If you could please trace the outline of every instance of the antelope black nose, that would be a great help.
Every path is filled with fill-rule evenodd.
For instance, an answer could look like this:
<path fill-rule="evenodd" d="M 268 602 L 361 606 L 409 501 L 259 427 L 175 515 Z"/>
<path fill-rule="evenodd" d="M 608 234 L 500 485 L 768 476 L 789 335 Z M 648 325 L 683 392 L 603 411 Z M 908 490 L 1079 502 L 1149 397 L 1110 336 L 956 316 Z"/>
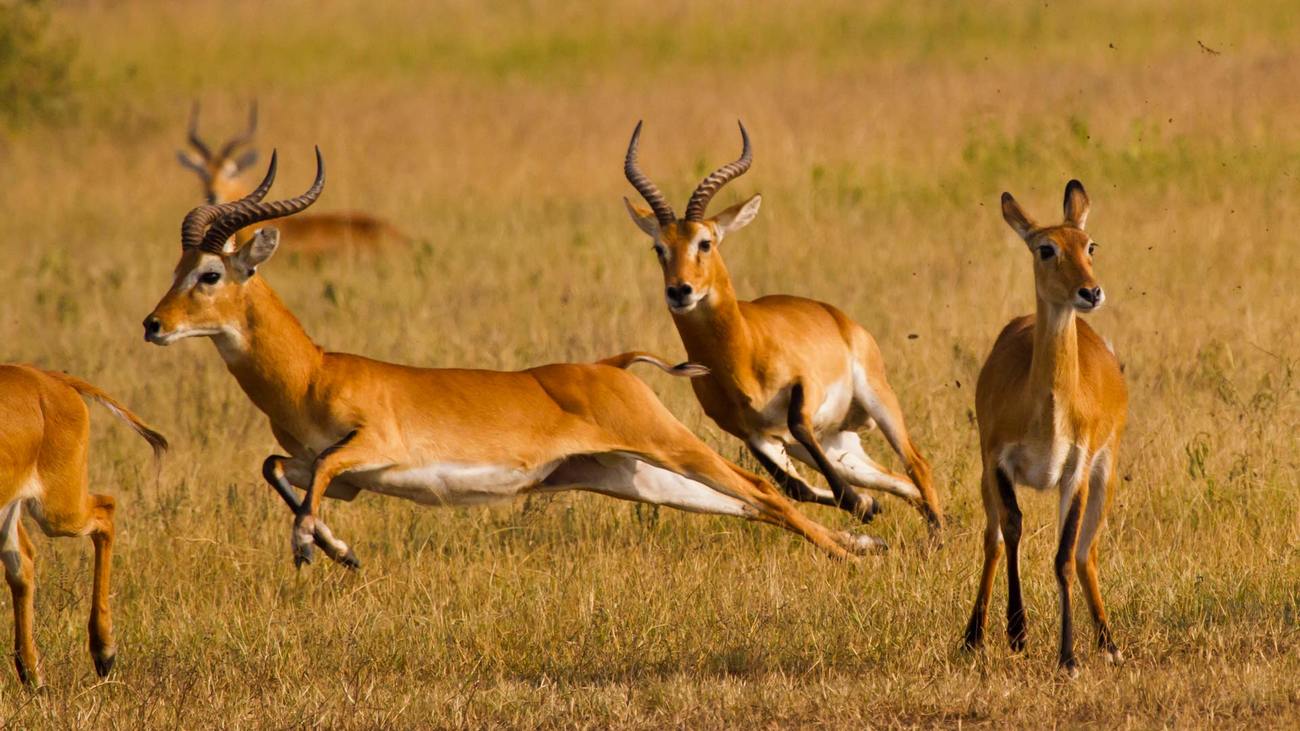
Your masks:
<path fill-rule="evenodd" d="M 666 289 L 667 298 L 673 301 L 681 301 L 690 296 L 693 290 L 690 284 L 684 283 L 677 286 L 668 286 Z"/>
<path fill-rule="evenodd" d="M 146 318 L 143 324 L 145 331 L 146 337 L 152 335 L 156 335 L 162 330 L 162 322 L 157 316 L 151 316 Z"/>
<path fill-rule="evenodd" d="M 1099 302 L 1102 296 L 1102 291 L 1100 287 L 1093 288 L 1082 288 L 1078 290 L 1079 297 L 1090 304 L 1095 305 Z"/>

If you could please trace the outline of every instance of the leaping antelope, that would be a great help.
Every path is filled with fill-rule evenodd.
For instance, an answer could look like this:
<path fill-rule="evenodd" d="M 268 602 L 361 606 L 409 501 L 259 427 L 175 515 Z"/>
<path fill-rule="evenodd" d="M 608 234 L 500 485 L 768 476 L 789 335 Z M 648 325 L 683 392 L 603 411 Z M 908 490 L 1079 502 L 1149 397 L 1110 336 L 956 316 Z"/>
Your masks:
<path fill-rule="evenodd" d="M 171 287 L 144 322 L 145 339 L 161 346 L 194 336 L 211 337 L 227 367 L 253 403 L 269 417 L 272 433 L 289 456 L 273 455 L 265 460 L 262 474 L 296 515 L 291 539 L 296 564 L 311 562 L 314 544 L 335 561 L 355 568 L 356 556 L 317 516 L 322 495 L 350 501 L 363 489 L 433 505 L 472 504 L 538 492 L 578 489 L 690 511 L 735 516 L 774 524 L 799 534 L 835 557 L 874 550 L 872 538 L 831 531 L 803 516 L 773 486 L 721 458 L 674 418 L 644 383 L 622 368 L 642 360 L 679 375 L 697 375 L 701 369 L 688 363 L 674 368 L 647 354 L 628 353 L 593 364 L 553 364 L 516 372 L 408 367 L 320 349 L 257 271 L 278 250 L 279 232 L 261 227 L 249 242 L 238 246 L 227 240 L 234 231 L 301 212 L 318 200 L 324 184 L 324 166 L 317 149 L 317 176 L 306 194 L 285 201 L 261 202 L 276 176 L 275 155 L 262 183 L 245 198 L 227 204 L 198 206 L 185 217 L 182 227 L 182 250 Z M 301 502 L 292 487 L 307 490 Z"/>
<path fill-rule="evenodd" d="M 109 603 L 115 500 L 110 496 L 87 492 L 87 452 L 89 436 L 89 412 L 81 397 L 93 399 L 121 419 L 149 443 L 158 458 L 168 442 L 123 405 L 98 388 L 77 378 L 24 365 L 0 365 L 0 513 L 0 558 L 13 598 L 16 673 L 23 683 L 42 686 L 42 674 L 33 636 L 34 589 L 34 549 L 21 518 L 24 506 L 47 536 L 90 536 L 95 550 L 88 642 L 96 673 L 102 677 L 108 674 L 116 657 Z"/>
<path fill-rule="evenodd" d="M 258 153 L 252 146 L 258 123 L 258 111 L 255 101 L 250 107 L 246 129 L 224 142 L 215 153 L 198 134 L 199 105 L 196 101 L 191 109 L 187 135 L 191 151 L 177 150 L 177 157 L 181 165 L 199 175 L 207 203 L 215 205 L 235 201 L 247 194 L 250 189 L 243 175 L 257 161 Z M 406 242 L 408 237 L 387 221 L 367 213 L 356 211 L 314 212 L 275 223 L 294 243 L 299 254 L 314 258 L 341 250 L 369 251 L 390 243 Z M 240 246 L 251 240 L 254 231 L 245 229 L 235 232 L 236 241 Z"/>
<path fill-rule="evenodd" d="M 711 373 L 691 381 L 704 412 L 726 431 L 743 440 L 758 461 L 794 499 L 838 506 L 866 522 L 878 509 L 873 498 L 857 493 L 851 486 L 878 489 L 902 497 L 921 511 L 935 532 L 942 527 L 942 513 L 931 480 L 931 469 L 910 439 L 898 401 L 887 380 L 882 355 L 872 335 L 832 305 L 791 295 L 770 295 L 751 301 L 738 300 L 721 254 L 722 240 L 754 220 L 762 200 L 758 194 L 707 219 L 707 205 L 719 189 L 748 170 L 753 159 L 749 136 L 741 123 L 742 156 L 708 175 L 692 193 L 684 217 L 678 218 L 662 193 L 638 167 L 637 156 L 641 122 L 637 124 L 626 153 L 625 175 L 649 205 L 649 210 L 623 198 L 634 223 L 651 238 L 663 272 L 667 304 L 690 359 L 707 367 Z M 907 477 L 878 464 L 864 452 L 857 430 L 877 424 L 906 465 Z M 818 469 L 831 490 L 808 485 L 799 476 L 790 456 Z"/>
<path fill-rule="evenodd" d="M 1118 450 L 1127 414 L 1127 389 L 1116 356 L 1098 334 L 1075 314 L 1093 312 L 1104 303 L 1104 294 L 1092 270 L 1095 243 L 1084 230 L 1090 202 L 1081 182 L 1071 179 L 1064 192 L 1064 223 L 1039 227 L 1007 192 L 1001 198 L 1003 218 L 1026 243 L 1033 257 L 1037 312 L 1012 320 L 1000 333 L 981 371 L 977 385 L 976 401 L 983 466 L 982 495 L 986 518 L 983 567 L 975 603 L 963 640 L 972 649 L 982 644 L 987 611 L 1002 541 L 1006 542 L 1009 595 L 1007 617 L 1010 646 L 1018 652 L 1026 645 L 1026 632 L 1018 560 L 1022 518 L 1013 487 L 1023 485 L 1042 490 L 1055 488 L 1059 495 L 1059 536 L 1054 568 L 1060 595 L 1061 625 L 1059 665 L 1073 676 L 1078 671 L 1073 646 L 1071 599 L 1072 575 L 1076 567 L 1098 632 L 1098 644 L 1113 662 L 1122 657 L 1112 638 L 1098 584 L 1095 541 L 1114 493 Z"/>

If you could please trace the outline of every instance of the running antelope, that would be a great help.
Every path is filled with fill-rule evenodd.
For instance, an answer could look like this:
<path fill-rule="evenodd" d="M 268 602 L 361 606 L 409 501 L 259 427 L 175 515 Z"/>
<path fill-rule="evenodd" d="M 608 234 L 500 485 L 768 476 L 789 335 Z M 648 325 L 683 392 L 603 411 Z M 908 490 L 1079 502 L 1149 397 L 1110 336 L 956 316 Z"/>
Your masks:
<path fill-rule="evenodd" d="M 800 514 L 773 486 L 719 457 L 671 415 L 644 383 L 622 369 L 636 362 L 649 362 L 677 375 L 696 376 L 703 370 L 691 363 L 673 367 L 648 354 L 628 353 L 593 364 L 553 364 L 516 372 L 415 368 L 320 349 L 257 271 L 278 250 L 279 232 L 261 227 L 249 242 L 238 247 L 228 240 L 233 231 L 303 211 L 319 198 L 325 181 L 319 149 L 315 182 L 304 195 L 284 201 L 262 202 L 276 174 L 274 154 L 265 180 L 239 202 L 196 207 L 183 221 L 181 254 L 172 286 L 144 322 L 146 340 L 164 346 L 194 335 L 212 338 L 228 369 L 254 404 L 269 417 L 272 433 L 289 456 L 273 455 L 264 460 L 263 476 L 295 514 L 291 543 L 297 565 L 312 561 L 314 543 L 332 560 L 356 568 L 355 553 L 317 517 L 322 496 L 350 501 L 363 489 L 431 505 L 463 505 L 510 498 L 528 493 L 578 489 L 696 512 L 736 516 L 777 525 L 800 535 L 835 557 L 872 551 L 877 546 L 871 537 L 830 531 Z M 300 501 L 293 487 L 307 490 Z"/>
<path fill-rule="evenodd" d="M 228 140 L 214 153 L 198 134 L 199 105 L 196 101 L 191 110 L 187 138 L 192 151 L 177 150 L 179 164 L 199 175 L 207 204 L 221 204 L 237 200 L 248 193 L 250 187 L 243 176 L 257 160 L 258 153 L 252 146 L 258 123 L 257 103 L 250 105 L 248 124 L 244 130 Z M 347 211 L 343 212 L 315 212 L 275 223 L 294 243 L 298 253 L 313 258 L 344 250 L 366 251 L 378 248 L 385 244 L 408 241 L 406 235 L 384 220 L 364 212 Z M 254 233 L 250 228 L 234 232 L 237 244 L 242 245 L 250 241 Z"/>
<path fill-rule="evenodd" d="M 22 365 L 0 365 L 0 422 L 3 426 L 0 448 L 0 555 L 13 599 L 16 671 L 21 682 L 42 686 L 42 674 L 33 636 L 34 572 L 34 549 L 21 518 L 24 506 L 47 536 L 90 536 L 95 551 L 89 627 L 89 646 L 96 673 L 102 677 L 108 674 L 116 657 L 109 603 L 115 500 L 110 496 L 87 492 L 87 452 L 89 436 L 89 414 L 82 397 L 93 399 L 121 419 L 149 443 L 157 458 L 168 447 L 165 439 L 105 392 L 75 377 Z"/>
<path fill-rule="evenodd" d="M 663 272 L 667 304 L 690 359 L 711 370 L 691 383 L 704 411 L 723 429 L 744 441 L 754 456 L 793 499 L 837 506 L 867 522 L 879 510 L 873 498 L 857 493 L 853 487 L 875 488 L 901 497 L 917 507 L 935 532 L 942 527 L 942 513 L 932 484 L 930 467 L 911 441 L 899 403 L 886 378 L 883 357 L 872 335 L 837 308 L 819 301 L 784 295 L 769 295 L 753 301 L 738 300 L 722 257 L 721 242 L 756 218 L 762 198 L 757 195 L 706 219 L 707 205 L 719 189 L 748 170 L 752 161 L 750 139 L 741 123 L 743 149 L 740 158 L 708 175 L 693 192 L 683 218 L 678 218 L 660 190 L 638 169 L 637 154 L 641 123 L 636 124 L 625 158 L 625 175 L 650 206 L 649 210 L 624 199 L 634 223 L 651 238 Z M 905 462 L 907 477 L 876 463 L 865 453 L 857 430 L 879 425 L 889 443 Z M 831 490 L 808 485 L 799 476 L 790 456 L 819 470 Z"/>
<path fill-rule="evenodd" d="M 983 465 L 982 496 L 986 517 L 983 566 L 977 596 L 963 641 L 969 649 L 981 645 L 1001 544 L 1006 542 L 1008 581 L 1008 634 L 1011 647 L 1018 652 L 1026 645 L 1026 630 L 1018 561 L 1022 519 L 1014 489 L 1017 484 L 1043 490 L 1055 488 L 1059 495 L 1059 534 L 1055 562 L 1061 613 L 1059 665 L 1071 675 L 1077 674 L 1072 632 L 1071 583 L 1076 569 L 1098 633 L 1098 644 L 1112 662 L 1122 658 L 1110 631 L 1098 583 L 1095 541 L 1114 493 L 1118 451 L 1127 413 L 1127 391 L 1117 358 L 1100 336 L 1075 314 L 1093 312 L 1104 303 L 1104 294 L 1091 268 L 1096 245 L 1084 230 L 1090 199 L 1078 180 L 1070 180 L 1064 194 L 1064 223 L 1041 227 L 1028 216 L 1009 193 L 1002 193 L 1002 216 L 1027 245 L 1033 258 L 1037 313 L 1016 318 L 1003 329 L 981 371 L 975 394 Z"/>

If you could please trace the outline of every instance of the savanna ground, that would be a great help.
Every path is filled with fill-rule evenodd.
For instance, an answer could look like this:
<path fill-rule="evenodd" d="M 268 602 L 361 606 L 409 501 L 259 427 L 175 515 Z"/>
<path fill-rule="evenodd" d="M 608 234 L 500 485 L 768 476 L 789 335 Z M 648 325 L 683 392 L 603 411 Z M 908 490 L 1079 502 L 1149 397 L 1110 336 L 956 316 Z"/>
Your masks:
<path fill-rule="evenodd" d="M 365 3 L 69 3 L 54 10 L 52 32 L 77 48 L 59 107 L 14 118 L 0 142 L 0 358 L 78 373 L 118 395 L 173 440 L 157 483 L 142 442 L 94 408 L 91 485 L 120 499 L 113 603 L 121 653 L 113 676 L 97 683 L 86 650 L 90 541 L 38 539 L 37 635 L 50 688 L 33 696 L 0 670 L 0 720 L 13 727 L 915 726 L 1292 726 L 1300 712 L 1300 550 L 1297 239 L 1300 216 L 1300 6 L 1292 2 L 956 6 L 941 2 L 760 4 L 661 1 L 611 5 Z M 716 204 L 761 190 L 766 200 L 757 222 L 722 247 L 742 296 L 789 291 L 835 302 L 877 335 L 918 443 L 934 465 L 950 525 L 943 548 L 928 549 L 919 516 L 892 499 L 871 529 L 895 546 L 889 555 L 841 566 L 778 530 L 574 494 L 487 509 L 428 509 L 377 495 L 326 508 L 327 519 L 365 563 L 356 575 L 322 562 L 295 572 L 289 556 L 290 517 L 257 473 L 273 442 L 267 427 L 205 341 L 157 348 L 142 342 L 140 321 L 169 284 L 181 216 L 198 201 L 197 180 L 174 162 L 191 99 L 202 99 L 210 137 L 235 130 L 251 97 L 262 104 L 261 148 L 281 150 L 280 193 L 295 194 L 309 183 L 312 143 L 324 148 L 331 176 L 319 209 L 366 208 L 396 221 L 419 242 L 379 257 L 306 262 L 288 240 L 263 272 L 322 345 L 415 364 L 513 368 L 642 348 L 680 357 L 654 256 L 623 210 L 622 153 L 635 120 L 646 119 L 642 164 L 680 207 L 698 176 L 737 153 L 736 117 L 752 130 L 757 162 Z M 1106 666 L 1080 604 L 1081 677 L 1065 683 L 1055 671 L 1054 498 L 1024 494 L 1030 648 L 1022 658 L 1007 651 L 1001 621 L 1006 587 L 998 580 L 988 650 L 973 656 L 957 650 L 979 566 L 978 456 L 972 410 L 974 376 L 1001 325 L 1033 307 L 1029 256 L 998 215 L 998 193 L 1009 189 L 1038 217 L 1055 220 L 1070 176 L 1088 185 L 1108 307 L 1089 319 L 1121 353 L 1132 395 L 1121 488 L 1102 545 L 1100 574 L 1126 663 Z M 643 373 L 672 410 L 726 456 L 753 463 L 699 411 L 686 383 Z M 881 437 L 869 436 L 868 450 L 895 463 Z M 825 523 L 845 525 L 841 514 L 809 507 Z"/>

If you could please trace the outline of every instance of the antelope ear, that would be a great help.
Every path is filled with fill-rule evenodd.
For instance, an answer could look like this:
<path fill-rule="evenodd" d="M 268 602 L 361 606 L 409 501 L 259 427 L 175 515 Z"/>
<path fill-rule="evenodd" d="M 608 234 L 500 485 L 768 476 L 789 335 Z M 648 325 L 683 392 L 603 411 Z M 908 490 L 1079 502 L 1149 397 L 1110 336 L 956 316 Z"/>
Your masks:
<path fill-rule="evenodd" d="M 632 202 L 628 198 L 624 197 L 624 201 L 630 216 L 636 225 L 645 233 L 652 238 L 657 239 L 660 232 L 660 227 L 657 219 L 651 210 L 640 206 Z"/>
<path fill-rule="evenodd" d="M 756 216 L 761 205 L 761 196 L 756 194 L 748 200 L 725 209 L 715 216 L 714 220 L 719 230 L 726 235 L 739 230 L 750 223 Z"/>
<path fill-rule="evenodd" d="M 236 158 L 234 162 L 236 171 L 242 171 L 250 167 L 255 164 L 258 158 L 258 152 L 255 148 L 246 151 Z"/>
<path fill-rule="evenodd" d="M 1004 219 L 1021 238 L 1027 241 L 1029 237 L 1037 227 L 1033 220 L 1027 215 L 1009 192 L 1003 192 L 1001 199 L 1001 206 Z"/>
<path fill-rule="evenodd" d="M 1071 179 L 1067 185 L 1064 194 L 1064 213 L 1066 223 L 1080 229 L 1084 229 L 1090 206 L 1089 198 L 1081 182 L 1076 179 Z"/>
<path fill-rule="evenodd" d="M 184 167 L 195 172 L 202 174 L 206 174 L 206 169 L 203 163 L 194 157 L 195 156 L 183 150 L 177 150 L 176 154 L 178 162 Z"/>
<path fill-rule="evenodd" d="M 279 241 L 279 231 L 274 228 L 264 228 L 258 230 L 251 239 L 233 255 L 233 259 L 238 269 L 245 278 L 251 278 L 256 272 L 256 268 L 270 259 L 277 249 Z"/>

